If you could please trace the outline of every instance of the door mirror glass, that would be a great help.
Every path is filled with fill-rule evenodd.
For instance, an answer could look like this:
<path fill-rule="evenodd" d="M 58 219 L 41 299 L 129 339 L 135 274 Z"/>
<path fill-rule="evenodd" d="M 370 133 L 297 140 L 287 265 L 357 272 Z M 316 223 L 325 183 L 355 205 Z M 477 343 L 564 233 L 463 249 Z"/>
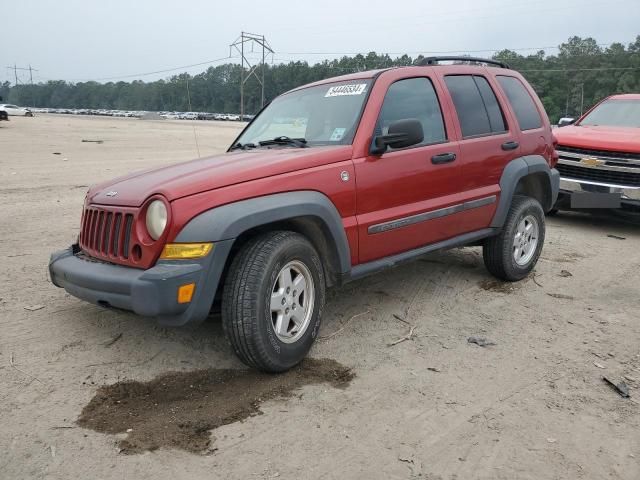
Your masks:
<path fill-rule="evenodd" d="M 417 119 L 404 119 L 393 122 L 389 125 L 387 134 L 383 135 L 379 135 L 375 137 L 372 153 L 377 154 L 383 154 L 389 147 L 396 149 L 405 148 L 422 143 L 424 139 L 424 134 L 421 122 Z"/>
<path fill-rule="evenodd" d="M 569 117 L 563 117 L 562 119 L 561 117 L 558 123 L 558 127 L 562 127 L 567 126 L 573 124 L 576 120 L 575 118 Z"/>

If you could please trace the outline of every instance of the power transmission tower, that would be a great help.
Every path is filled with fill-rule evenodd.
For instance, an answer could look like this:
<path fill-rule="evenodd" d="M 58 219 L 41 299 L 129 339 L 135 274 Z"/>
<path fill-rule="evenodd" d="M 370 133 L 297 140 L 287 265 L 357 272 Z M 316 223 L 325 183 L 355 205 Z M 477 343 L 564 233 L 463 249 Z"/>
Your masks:
<path fill-rule="evenodd" d="M 233 49 L 240 53 L 241 59 L 240 98 L 240 110 L 241 120 L 244 120 L 244 85 L 253 75 L 261 86 L 261 107 L 264 106 L 264 83 L 265 61 L 266 56 L 271 54 L 273 59 L 274 51 L 269 44 L 264 35 L 259 35 L 245 32 L 241 32 L 241 34 L 230 46 L 230 56 Z M 256 44 L 261 51 L 261 61 L 253 65 L 245 53 L 250 45 L 251 49 L 249 53 L 253 53 Z M 260 67 L 260 76 L 256 73 Z M 245 66 L 249 72 L 245 72 Z M 247 44 L 247 49 L 244 45 Z"/>
<path fill-rule="evenodd" d="M 14 70 L 15 82 L 15 86 L 19 85 L 18 84 L 18 78 L 17 71 L 20 70 L 29 71 L 30 82 L 31 88 L 32 103 L 32 107 L 35 107 L 34 97 L 33 80 L 33 71 L 39 71 L 35 69 L 34 70 L 30 64 L 28 67 L 29 68 L 17 67 L 15 63 L 14 66 L 7 66 L 8 69 L 12 69 Z"/>

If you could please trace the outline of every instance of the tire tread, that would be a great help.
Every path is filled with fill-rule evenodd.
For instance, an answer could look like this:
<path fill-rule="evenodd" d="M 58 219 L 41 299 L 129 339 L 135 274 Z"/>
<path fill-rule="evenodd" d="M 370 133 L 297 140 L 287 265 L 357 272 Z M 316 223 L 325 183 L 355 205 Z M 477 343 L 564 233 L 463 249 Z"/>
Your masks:
<path fill-rule="evenodd" d="M 256 310 L 260 288 L 269 267 L 269 263 L 276 249 L 285 242 L 301 240 L 308 243 L 306 239 L 297 233 L 288 231 L 271 231 L 263 234 L 248 241 L 238 252 L 233 260 L 226 276 L 222 301 L 222 321 L 223 329 L 229 340 L 236 355 L 247 365 L 258 370 L 273 372 L 285 370 L 280 366 L 268 360 L 268 354 L 261 343 L 256 341 L 258 326 L 257 321 L 261 313 Z"/>

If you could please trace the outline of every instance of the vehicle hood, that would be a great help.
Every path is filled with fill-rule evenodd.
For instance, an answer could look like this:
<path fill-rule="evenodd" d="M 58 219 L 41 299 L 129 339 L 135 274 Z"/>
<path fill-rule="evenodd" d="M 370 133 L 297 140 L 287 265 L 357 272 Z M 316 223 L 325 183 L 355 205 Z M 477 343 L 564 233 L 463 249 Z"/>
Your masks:
<path fill-rule="evenodd" d="M 553 131 L 554 135 L 558 140 L 559 145 L 557 149 L 561 150 L 563 145 L 579 148 L 634 153 L 640 153 L 640 128 L 616 127 L 594 126 L 578 126 L 559 127 Z"/>
<path fill-rule="evenodd" d="M 235 184 L 351 159 L 352 146 L 320 146 L 307 148 L 260 148 L 246 151 L 240 150 L 163 167 L 134 173 L 92 186 L 88 193 L 88 202 L 96 204 L 127 206 L 141 206 L 151 195 L 160 194 L 170 201 L 187 196 Z"/>

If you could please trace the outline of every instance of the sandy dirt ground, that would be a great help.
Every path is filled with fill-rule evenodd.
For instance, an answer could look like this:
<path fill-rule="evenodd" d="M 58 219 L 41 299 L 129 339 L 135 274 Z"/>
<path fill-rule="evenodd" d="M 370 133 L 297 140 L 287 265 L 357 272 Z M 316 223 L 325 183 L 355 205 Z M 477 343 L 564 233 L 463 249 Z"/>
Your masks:
<path fill-rule="evenodd" d="M 320 338 L 310 356 L 329 359 L 350 368 L 355 377 L 344 389 L 325 383 L 303 385 L 287 398 L 271 398 L 259 405 L 260 414 L 212 430 L 208 450 L 197 453 L 166 447 L 129 455 L 117 447 L 126 434 L 98 433 L 75 423 L 100 387 L 125 380 L 149 381 L 168 372 L 189 372 L 205 368 L 243 369 L 224 339 L 220 323 L 214 320 L 192 327 L 169 330 L 131 314 L 106 310 L 76 300 L 50 284 L 46 275 L 49 253 L 72 243 L 78 232 L 82 201 L 88 184 L 138 169 L 195 158 L 194 124 L 202 154 L 222 153 L 241 127 L 236 123 L 160 121 L 43 115 L 32 118 L 14 118 L 0 125 L 0 415 L 0 479 L 134 478 L 139 479 L 246 479 L 257 478 L 352 479 L 640 479 L 640 228 L 637 224 L 569 213 L 548 219 L 547 242 L 534 276 L 509 286 L 493 280 L 484 269 L 479 247 L 441 252 L 330 292 Z M 602 381 L 603 375 L 628 383 L 632 398 L 624 399 Z M 484 348 L 466 341 L 472 335 L 489 338 L 496 344 Z M 390 347 L 414 326 L 415 336 Z"/>

